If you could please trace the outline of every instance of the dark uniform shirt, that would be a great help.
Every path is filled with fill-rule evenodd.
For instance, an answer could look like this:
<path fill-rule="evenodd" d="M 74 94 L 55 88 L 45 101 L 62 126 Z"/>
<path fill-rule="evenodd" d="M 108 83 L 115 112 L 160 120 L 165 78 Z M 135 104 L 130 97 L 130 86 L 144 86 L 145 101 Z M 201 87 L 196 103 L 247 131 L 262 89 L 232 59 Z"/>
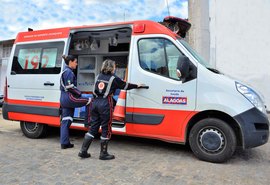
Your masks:
<path fill-rule="evenodd" d="M 118 77 L 114 74 L 106 74 L 100 73 L 97 78 L 94 89 L 94 96 L 96 97 L 100 97 L 105 98 L 109 95 L 111 95 L 115 93 L 116 89 L 121 89 L 128 90 L 133 89 L 139 87 L 135 84 L 127 83 Z"/>
<path fill-rule="evenodd" d="M 76 77 L 71 68 L 67 66 L 66 66 L 63 72 L 62 71 L 61 79 L 61 83 L 60 88 L 61 92 L 69 92 L 76 96 L 80 96 L 81 94 L 81 92 L 77 89 L 76 85 L 77 87 L 77 82 Z"/>

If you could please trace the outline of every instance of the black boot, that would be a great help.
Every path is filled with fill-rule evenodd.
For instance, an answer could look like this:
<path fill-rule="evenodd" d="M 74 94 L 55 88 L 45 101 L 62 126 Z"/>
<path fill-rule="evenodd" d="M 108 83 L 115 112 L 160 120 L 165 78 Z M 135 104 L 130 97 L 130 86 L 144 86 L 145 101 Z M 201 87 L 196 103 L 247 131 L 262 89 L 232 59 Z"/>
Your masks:
<path fill-rule="evenodd" d="M 107 151 L 108 145 L 109 140 L 101 140 L 101 149 L 99 159 L 102 160 L 110 160 L 115 158 L 115 157 L 114 155 L 110 155 Z"/>
<path fill-rule="evenodd" d="M 73 148 L 74 146 L 75 145 L 70 143 L 68 144 L 61 144 L 61 149 Z"/>
<path fill-rule="evenodd" d="M 91 157 L 90 153 L 87 153 L 88 148 L 89 150 L 90 145 L 93 140 L 93 136 L 92 138 L 88 133 L 86 133 L 84 139 L 80 152 L 78 154 L 79 157 L 83 158 L 87 158 Z"/>

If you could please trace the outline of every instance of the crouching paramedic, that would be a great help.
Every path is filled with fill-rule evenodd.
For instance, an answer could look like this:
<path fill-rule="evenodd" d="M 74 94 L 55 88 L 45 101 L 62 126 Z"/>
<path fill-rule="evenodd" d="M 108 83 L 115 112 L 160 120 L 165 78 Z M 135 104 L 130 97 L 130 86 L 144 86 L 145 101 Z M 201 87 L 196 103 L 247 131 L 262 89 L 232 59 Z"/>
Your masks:
<path fill-rule="evenodd" d="M 101 73 L 96 77 L 94 90 L 93 95 L 94 93 L 94 99 L 92 100 L 90 124 L 91 124 L 90 130 L 85 134 L 84 140 L 80 151 L 78 156 L 82 158 L 87 158 L 91 156 L 87 151 L 90 145 L 93 140 L 94 136 L 96 136 L 101 125 L 102 132 L 101 135 L 101 149 L 99 159 L 103 160 L 107 160 L 114 159 L 114 155 L 110 155 L 107 151 L 109 141 L 111 137 L 112 130 L 111 126 L 112 126 L 113 102 L 112 96 L 117 89 L 123 89 L 128 90 L 141 87 L 143 85 L 138 85 L 125 82 L 118 77 L 114 74 L 115 70 L 115 62 L 108 59 L 103 62 L 101 69 Z"/>
<path fill-rule="evenodd" d="M 70 55 L 66 56 L 63 55 L 63 56 L 66 66 L 61 76 L 60 83 L 61 84 L 60 89 L 61 90 L 60 103 L 62 110 L 62 116 L 60 132 L 60 136 L 61 148 L 64 149 L 68 148 L 72 148 L 74 145 L 70 143 L 69 136 L 69 128 L 73 120 L 74 110 L 77 107 L 81 107 L 86 105 L 86 111 L 90 112 L 89 105 L 92 99 L 81 97 L 81 92 L 76 88 L 77 82 L 76 78 L 73 72 L 74 68 L 75 70 L 77 66 L 77 60 L 74 56 Z M 89 122 L 87 116 L 85 122 Z"/>

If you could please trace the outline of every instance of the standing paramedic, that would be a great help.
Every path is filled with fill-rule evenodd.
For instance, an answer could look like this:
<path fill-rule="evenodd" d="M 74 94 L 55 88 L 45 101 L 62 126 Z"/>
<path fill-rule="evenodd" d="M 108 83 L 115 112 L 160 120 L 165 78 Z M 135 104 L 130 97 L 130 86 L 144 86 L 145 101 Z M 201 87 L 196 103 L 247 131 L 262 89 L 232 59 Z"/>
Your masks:
<path fill-rule="evenodd" d="M 76 78 L 73 72 L 74 68 L 75 70 L 77 66 L 77 58 L 71 55 L 65 56 L 64 55 L 62 56 L 65 62 L 66 66 L 61 75 L 60 84 L 61 95 L 60 98 L 60 103 L 62 110 L 62 118 L 60 132 L 60 138 L 61 148 L 64 149 L 71 148 L 75 145 L 70 143 L 69 136 L 69 128 L 73 120 L 74 110 L 77 106 L 78 107 L 86 106 L 86 111 L 90 111 L 88 104 L 90 103 L 91 99 L 81 97 L 81 92 L 76 88 L 77 82 Z M 88 122 L 88 119 L 86 117 L 85 122 Z"/>
<path fill-rule="evenodd" d="M 95 96 L 92 102 L 91 108 L 91 116 L 90 121 L 91 126 L 89 131 L 85 135 L 83 143 L 80 151 L 78 156 L 82 158 L 87 158 L 91 156 L 87 151 L 90 145 L 93 140 L 94 136 L 96 136 L 101 125 L 102 132 L 101 135 L 101 149 L 99 159 L 102 160 L 106 160 L 115 159 L 114 155 L 110 155 L 107 151 L 108 143 L 111 137 L 112 131 L 112 121 L 113 105 L 113 101 L 112 97 L 116 89 L 121 89 L 128 90 L 142 87 L 142 85 L 127 83 L 122 80 L 114 74 L 116 66 L 115 65 L 115 61 L 108 59 L 103 62 L 101 69 L 101 73 L 96 77 L 93 95 Z"/>

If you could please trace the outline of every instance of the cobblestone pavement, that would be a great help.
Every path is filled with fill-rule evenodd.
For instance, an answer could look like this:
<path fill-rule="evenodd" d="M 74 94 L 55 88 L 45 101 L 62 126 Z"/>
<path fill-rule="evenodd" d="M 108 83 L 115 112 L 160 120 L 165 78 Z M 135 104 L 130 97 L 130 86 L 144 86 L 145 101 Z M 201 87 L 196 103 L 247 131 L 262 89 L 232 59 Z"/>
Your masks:
<path fill-rule="evenodd" d="M 23 184 L 21 185 L 44 184 L 57 184 L 55 185 L 69 184 L 82 185 L 80 184 L 103 185 L 131 185 L 135 184 L 154 185 L 178 185 L 195 184 L 212 185 L 221 184 L 236 185 L 240 184 L 245 185 L 270 185 L 270 142 L 264 145 L 259 147 L 247 150 L 238 149 L 236 153 L 231 160 L 223 164 L 215 164 L 201 161 L 194 157 L 189 147 L 152 140 L 135 138 L 120 136 L 113 136 L 109 146 L 109 152 L 116 155 L 116 159 L 109 161 L 102 161 L 98 159 L 100 146 L 98 140 L 94 141 L 90 148 L 91 158 L 87 159 L 80 159 L 77 155 L 82 142 L 84 133 L 80 131 L 72 131 L 71 136 L 71 141 L 75 144 L 75 148 L 63 150 L 60 149 L 59 140 L 59 129 L 54 128 L 46 138 L 40 139 L 29 139 L 24 136 L 20 130 L 19 123 L 3 120 L 0 114 L 0 184 L 3 185 Z"/>

